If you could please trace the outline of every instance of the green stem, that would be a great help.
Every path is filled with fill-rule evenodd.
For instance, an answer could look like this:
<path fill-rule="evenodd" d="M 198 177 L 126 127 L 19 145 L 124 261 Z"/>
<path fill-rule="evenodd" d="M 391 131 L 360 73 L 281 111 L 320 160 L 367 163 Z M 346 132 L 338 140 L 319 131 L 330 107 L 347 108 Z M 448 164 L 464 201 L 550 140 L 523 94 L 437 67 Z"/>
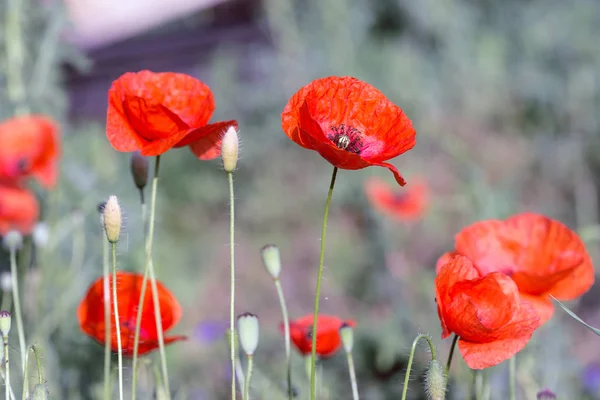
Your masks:
<path fill-rule="evenodd" d="M 279 279 L 275 279 L 274 281 L 278 296 L 282 312 L 284 327 L 286 364 L 288 393 L 288 399 L 293 400 L 293 391 L 291 373 L 291 354 L 290 337 L 290 333 L 289 318 L 286 304 L 282 288 Z"/>
<path fill-rule="evenodd" d="M 44 384 L 43 371 L 41 363 L 41 358 L 36 346 L 32 344 L 31 349 L 35 355 L 38 374 L 38 384 L 42 385 Z"/>
<path fill-rule="evenodd" d="M 248 355 L 247 360 L 248 361 L 247 366 L 247 371 L 245 379 L 244 390 L 243 400 L 249 400 L 249 393 L 251 377 L 253 369 L 253 357 L 252 355 Z"/>
<path fill-rule="evenodd" d="M 421 339 L 425 339 L 429 345 L 431 353 L 432 361 L 436 361 L 436 353 L 434 345 L 431 339 L 428 335 L 424 334 L 419 334 L 414 340 L 412 346 L 408 362 L 407 368 L 407 372 L 405 377 L 403 390 L 401 399 L 406 400 L 411 369 L 415 353 L 416 347 L 418 343 Z"/>
<path fill-rule="evenodd" d="M 21 14 L 24 7 L 21 0 L 7 0 L 5 31 L 5 44 L 7 56 L 7 64 L 6 68 L 8 96 L 15 106 L 16 114 L 28 114 L 28 108 L 26 102 L 26 92 L 22 74 L 25 54 L 24 43 L 22 36 L 21 28 L 24 24 L 20 20 Z"/>
<path fill-rule="evenodd" d="M 21 353 L 22 371 L 24 371 L 25 366 L 26 348 L 24 331 L 23 322 L 21 311 L 18 278 L 17 273 L 16 250 L 13 246 L 10 250 L 11 278 L 12 280 L 14 305 L 20 351 Z"/>
<path fill-rule="evenodd" d="M 509 360 L 509 396 L 510 400 L 516 400 L 516 389 L 515 385 L 516 377 L 516 355 Z"/>
<path fill-rule="evenodd" d="M 230 205 L 230 330 L 232 333 L 230 337 L 230 350 L 231 372 L 231 392 L 232 400 L 236 400 L 236 391 L 235 368 L 236 359 L 235 354 L 235 336 L 233 332 L 235 332 L 235 279 L 234 248 L 235 244 L 234 240 L 235 220 L 234 194 L 233 177 L 233 172 L 228 172 L 229 197 Z"/>
<path fill-rule="evenodd" d="M 312 335 L 310 375 L 310 400 L 316 400 L 316 370 L 315 366 L 316 362 L 316 346 L 318 322 L 318 318 L 320 295 L 322 277 L 323 273 L 325 249 L 326 229 L 329 210 L 338 169 L 337 167 L 334 167 L 325 206 L 323 218 L 321 237 L 321 243 L 318 274 L 315 297 L 313 318 Z"/>
<path fill-rule="evenodd" d="M 111 323 L 110 296 L 110 278 L 109 255 L 109 243 L 105 236 L 103 235 L 103 285 L 104 307 L 105 329 L 104 354 L 104 400 L 111 400 L 110 379 L 111 381 Z"/>
<path fill-rule="evenodd" d="M 23 377 L 22 400 L 27 400 L 29 396 L 29 369 L 28 371 L 29 363 L 29 352 L 28 350 L 25 359 L 25 366 L 23 376 Z"/>
<path fill-rule="evenodd" d="M 10 387 L 11 389 L 10 380 L 10 373 L 9 354 L 9 350 L 8 335 L 4 334 L 3 335 L 4 352 L 5 374 L 5 399 L 8 400 L 10 397 Z"/>
<path fill-rule="evenodd" d="M 483 379 L 484 381 L 483 372 L 480 370 L 476 370 L 478 371 L 474 371 L 475 377 L 475 399 L 478 400 L 482 400 L 483 398 Z"/>
<path fill-rule="evenodd" d="M 132 387 L 131 392 L 132 400 L 135 400 L 137 389 L 137 377 L 139 346 L 139 342 L 141 327 L 141 321 L 144 304 L 144 299 L 146 295 L 148 277 L 149 273 L 149 269 L 147 266 L 144 270 L 144 274 L 141 287 L 138 303 L 134 339 L 134 343 L 132 363 Z M 147 248 L 148 244 L 147 215 L 147 209 L 144 197 L 144 191 L 140 188 L 140 194 L 141 208 L 143 232 L 145 245 Z M 153 192 L 155 187 L 153 180 Z M 155 176 L 157 176 L 157 171 L 155 171 Z"/>
<path fill-rule="evenodd" d="M 356 376 L 354 363 L 353 359 L 352 352 L 348 352 L 347 355 L 347 359 L 352 388 L 353 400 L 359 400 L 359 396 Z"/>
<path fill-rule="evenodd" d="M 449 353 L 446 366 L 446 374 L 447 378 L 449 376 L 449 372 L 451 365 L 455 348 L 458 340 L 459 339 L 458 335 L 454 335 L 453 339 Z"/>
<path fill-rule="evenodd" d="M 111 243 L 112 247 L 112 289 L 114 308 L 114 317 L 115 321 L 116 331 L 118 350 L 118 370 L 119 392 L 119 399 L 122 400 L 124 399 L 123 385 L 123 366 L 122 347 L 119 316 L 118 306 L 116 264 L 116 243 Z"/>

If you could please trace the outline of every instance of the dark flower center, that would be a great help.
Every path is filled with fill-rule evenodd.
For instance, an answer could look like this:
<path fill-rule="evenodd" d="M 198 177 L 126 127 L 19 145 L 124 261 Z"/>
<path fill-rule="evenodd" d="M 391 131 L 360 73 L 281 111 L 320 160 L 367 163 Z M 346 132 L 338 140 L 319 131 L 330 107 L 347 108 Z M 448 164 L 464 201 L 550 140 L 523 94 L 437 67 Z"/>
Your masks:
<path fill-rule="evenodd" d="M 359 130 L 345 124 L 341 124 L 339 125 L 331 126 L 330 131 L 327 136 L 339 149 L 347 151 L 351 153 L 360 154 L 363 147 L 362 134 Z"/>

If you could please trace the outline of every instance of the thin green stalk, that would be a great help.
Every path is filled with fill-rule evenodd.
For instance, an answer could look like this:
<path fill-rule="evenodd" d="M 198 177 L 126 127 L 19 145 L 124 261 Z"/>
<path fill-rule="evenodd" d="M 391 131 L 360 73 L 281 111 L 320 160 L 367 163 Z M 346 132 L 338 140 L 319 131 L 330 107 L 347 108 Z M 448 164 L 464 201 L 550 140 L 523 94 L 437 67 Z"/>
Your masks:
<path fill-rule="evenodd" d="M 143 225 L 148 225 L 145 236 L 145 242 L 146 262 L 138 306 L 138 313 L 136 317 L 136 325 L 134 339 L 133 370 L 132 383 L 132 400 L 135 400 L 136 391 L 139 338 L 141 326 L 141 317 L 143 313 L 144 301 L 147 285 L 148 276 L 151 282 L 151 288 L 156 324 L 159 345 L 159 349 L 165 394 L 168 400 L 171 398 L 164 342 L 164 336 L 162 326 L 162 316 L 160 310 L 160 305 L 156 280 L 152 257 L 152 249 L 154 233 L 157 191 L 159 175 L 160 159 L 160 155 L 155 158 L 155 166 L 154 175 L 152 183 L 150 209 L 149 219 L 148 220 L 144 202 L 142 206 Z"/>
<path fill-rule="evenodd" d="M 449 376 L 449 372 L 451 365 L 455 348 L 458 340 L 459 339 L 458 335 L 454 335 L 453 339 L 449 353 L 446 366 L 446 374 L 447 378 Z"/>
<path fill-rule="evenodd" d="M 290 337 L 290 333 L 289 318 L 286 304 L 282 288 L 279 279 L 275 279 L 274 281 L 278 296 L 282 312 L 284 328 L 285 350 L 286 360 L 287 382 L 288 389 L 287 391 L 289 400 L 293 400 L 293 391 L 291 373 L 291 354 Z"/>
<path fill-rule="evenodd" d="M 24 371 L 25 366 L 26 350 L 25 337 L 24 332 L 23 321 L 21 311 L 20 299 L 19 292 L 17 270 L 16 254 L 16 250 L 13 246 L 10 250 L 10 255 L 11 273 L 13 297 L 18 336 L 19 344 L 19 348 L 21 353 L 22 371 Z"/>
<path fill-rule="evenodd" d="M 408 362 L 407 368 L 407 372 L 405 376 L 404 385 L 401 399 L 406 400 L 411 369 L 415 353 L 416 347 L 418 343 L 421 339 L 425 339 L 430 347 L 432 361 L 436 360 L 436 353 L 434 345 L 431 339 L 428 335 L 424 334 L 419 334 L 414 340 L 412 346 Z"/>
<path fill-rule="evenodd" d="M 23 377 L 22 398 L 22 400 L 27 400 L 29 396 L 29 373 L 28 369 L 29 363 L 29 352 L 28 350 L 25 359 L 25 365 Z"/>
<path fill-rule="evenodd" d="M 109 255 L 109 242 L 103 234 L 103 251 L 102 255 L 103 271 L 103 294 L 104 306 L 105 328 L 104 355 L 104 400 L 111 400 L 110 380 L 111 382 L 111 323 L 110 296 L 110 278 Z"/>
<path fill-rule="evenodd" d="M 249 400 L 249 394 L 251 377 L 253 369 L 253 357 L 252 355 L 248 355 L 247 360 L 248 361 L 247 366 L 247 371 L 245 379 L 244 390 L 243 400 Z"/>
<path fill-rule="evenodd" d="M 354 363 L 353 359 L 352 352 L 347 352 L 347 359 L 350 377 L 352 389 L 353 400 L 359 400 L 359 396 L 356 376 Z"/>
<path fill-rule="evenodd" d="M 116 330 L 117 341 L 118 351 L 118 370 L 119 392 L 119 399 L 122 400 L 124 399 L 123 385 L 123 366 L 122 347 L 119 317 L 118 304 L 117 287 L 116 264 L 116 241 L 115 243 L 111 243 L 112 247 L 112 288 L 114 308 L 114 315 Z"/>
<path fill-rule="evenodd" d="M 316 400 L 316 370 L 315 366 L 316 362 L 316 344 L 318 323 L 318 318 L 320 295 L 322 277 L 323 273 L 325 249 L 326 230 L 328 215 L 338 169 L 338 168 L 334 167 L 332 174 L 330 185 L 326 201 L 323 219 L 321 237 L 321 243 L 318 274 L 315 297 L 313 318 L 312 337 L 311 363 L 310 370 L 310 400 Z"/>
<path fill-rule="evenodd" d="M 24 43 L 21 30 L 23 23 L 20 21 L 22 12 L 24 8 L 22 0 L 9 0 L 7 3 L 5 29 L 5 45 L 7 56 L 7 65 L 6 69 L 7 81 L 7 88 L 8 96 L 15 106 L 16 114 L 28 114 L 28 109 L 26 102 L 26 90 L 22 74 L 25 54 Z"/>
<path fill-rule="evenodd" d="M 480 370 L 476 370 L 478 371 L 474 371 L 475 379 L 475 399 L 478 400 L 482 400 L 483 398 L 483 379 L 484 381 L 483 372 Z"/>
<path fill-rule="evenodd" d="M 43 371 L 41 363 L 41 358 L 36 346 L 32 344 L 31 349 L 34 354 L 36 359 L 36 363 L 38 374 L 38 384 L 42 385 L 44 384 Z"/>
<path fill-rule="evenodd" d="M 4 379 L 5 383 L 5 399 L 9 399 L 11 390 L 10 379 L 10 372 L 9 355 L 9 351 L 8 334 L 3 334 L 4 353 L 5 375 Z"/>
<path fill-rule="evenodd" d="M 235 279 L 234 248 L 235 244 L 234 240 L 235 220 L 234 193 L 233 178 L 233 172 L 228 172 L 229 197 L 230 205 L 230 331 L 235 333 Z M 236 400 L 236 391 L 235 368 L 236 361 L 235 352 L 235 334 L 230 334 L 230 350 L 231 372 L 231 392 L 232 400 Z"/>
<path fill-rule="evenodd" d="M 149 272 L 149 268 L 145 268 L 138 304 L 134 338 L 134 347 L 132 363 L 132 387 L 131 392 L 132 400 L 135 400 L 137 389 L 137 372 L 138 366 L 139 340 L 141 328 L 141 321 L 147 287 L 147 283 Z M 148 246 L 147 213 L 147 207 L 145 201 L 143 189 L 140 189 L 141 212 L 142 216 L 142 223 L 145 247 Z"/>
<path fill-rule="evenodd" d="M 509 360 L 509 399 L 512 400 L 516 400 L 516 389 L 515 385 L 516 379 L 516 355 Z"/>

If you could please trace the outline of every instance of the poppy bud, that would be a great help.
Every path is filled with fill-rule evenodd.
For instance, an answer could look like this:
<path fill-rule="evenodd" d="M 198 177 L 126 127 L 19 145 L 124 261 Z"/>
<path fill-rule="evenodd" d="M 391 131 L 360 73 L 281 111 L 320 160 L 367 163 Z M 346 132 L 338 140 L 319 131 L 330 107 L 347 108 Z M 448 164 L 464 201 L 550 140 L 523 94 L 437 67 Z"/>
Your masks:
<path fill-rule="evenodd" d="M 46 247 L 49 241 L 50 232 L 47 224 L 43 222 L 39 222 L 34 228 L 32 233 L 32 237 L 34 244 L 38 247 L 42 248 Z"/>
<path fill-rule="evenodd" d="M 239 141 L 237 132 L 235 126 L 230 126 L 225 133 L 222 140 L 221 152 L 221 156 L 223 161 L 224 170 L 229 173 L 233 172 L 235 169 L 237 164 L 238 156 Z"/>
<path fill-rule="evenodd" d="M 0 275 L 0 289 L 4 292 L 11 292 L 12 290 L 12 277 L 10 272 L 2 272 Z"/>
<path fill-rule="evenodd" d="M 237 321 L 240 344 L 247 356 L 252 356 L 257 348 L 259 339 L 259 324 L 258 317 L 250 313 L 246 313 L 239 315 Z"/>
<path fill-rule="evenodd" d="M 550 390 L 549 389 L 545 389 L 537 393 L 537 400 L 554 400 L 557 398 L 555 394 Z"/>
<path fill-rule="evenodd" d="M 122 215 L 121 208 L 118 201 L 117 197 L 113 195 L 109 197 L 108 201 L 105 204 L 103 211 L 103 219 L 105 231 L 107 238 L 110 243 L 116 243 L 119 239 L 122 222 Z"/>
<path fill-rule="evenodd" d="M 437 360 L 433 360 L 429 363 L 429 367 L 426 373 L 425 382 L 425 387 L 427 395 L 428 400 L 444 400 L 446 393 L 446 380 L 444 371 L 442 366 Z"/>
<path fill-rule="evenodd" d="M 10 231 L 4 236 L 3 241 L 3 243 L 4 247 L 10 251 L 15 251 L 19 250 L 22 246 L 23 238 L 22 234 L 17 231 Z"/>
<path fill-rule="evenodd" d="M 33 389 L 32 395 L 31 395 L 30 399 L 33 400 L 47 400 L 48 398 L 48 393 L 44 385 L 40 384 L 36 384 Z"/>
<path fill-rule="evenodd" d="M 141 191 L 146 186 L 148 178 L 149 163 L 146 157 L 142 156 L 140 151 L 134 151 L 131 156 L 131 171 L 134 182 L 137 188 Z"/>
<path fill-rule="evenodd" d="M 261 250 L 261 254 L 264 266 L 267 271 L 274 279 L 278 279 L 281 269 L 281 265 L 280 254 L 279 250 L 277 246 L 272 244 L 264 246 Z"/>
<path fill-rule="evenodd" d="M 3 311 L 0 311 L 0 331 L 4 337 L 7 337 L 10 331 L 11 327 L 11 313 L 5 310 L 1 310 Z"/>
<path fill-rule="evenodd" d="M 350 325 L 344 323 L 340 329 L 340 334 L 343 346 L 346 352 L 348 353 L 352 352 L 353 344 L 354 344 L 353 329 Z"/>

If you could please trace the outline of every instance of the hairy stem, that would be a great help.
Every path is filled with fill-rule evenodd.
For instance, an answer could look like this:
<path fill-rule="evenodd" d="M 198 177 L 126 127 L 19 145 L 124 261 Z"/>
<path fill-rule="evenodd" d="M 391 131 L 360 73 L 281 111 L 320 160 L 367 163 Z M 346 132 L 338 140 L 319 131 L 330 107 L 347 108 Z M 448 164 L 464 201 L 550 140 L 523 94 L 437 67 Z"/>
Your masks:
<path fill-rule="evenodd" d="M 289 400 L 293 400 L 293 390 L 291 374 L 291 356 L 290 335 L 290 331 L 288 311 L 283 292 L 279 278 L 274 280 L 279 300 L 282 313 L 284 328 L 285 351 L 286 359 L 287 388 L 288 398 Z"/>
<path fill-rule="evenodd" d="M 315 367 L 316 361 L 316 346 L 318 323 L 318 318 L 321 284 L 324 264 L 325 246 L 326 232 L 328 215 L 337 173 L 339 168 L 334 167 L 332 174 L 330 185 L 326 201 L 323 219 L 321 237 L 321 243 L 317 281 L 315 295 L 314 310 L 313 314 L 312 339 L 310 375 L 310 400 L 316 400 L 316 371 Z"/>
<path fill-rule="evenodd" d="M 109 255 L 109 243 L 105 236 L 103 236 L 103 286 L 104 313 L 105 321 L 105 332 L 104 355 L 104 400 L 111 400 L 111 350 L 111 321 L 110 298 L 110 278 Z"/>
<path fill-rule="evenodd" d="M 114 310 L 114 314 L 118 351 L 118 370 L 119 392 L 119 399 L 122 400 L 124 399 L 123 385 L 123 368 L 122 345 L 120 327 L 118 306 L 116 264 L 116 243 L 112 243 L 112 289 Z"/>
<path fill-rule="evenodd" d="M 233 172 L 228 172 L 229 197 L 230 205 L 230 285 L 230 329 L 231 333 L 230 338 L 230 350 L 231 372 L 231 394 L 232 400 L 235 400 L 236 396 L 235 363 L 236 365 L 235 348 L 235 297 L 235 267 L 234 260 L 235 250 L 234 252 L 235 240 L 234 234 L 235 226 L 234 188 L 233 183 Z"/>
<path fill-rule="evenodd" d="M 354 363 L 353 359 L 352 352 L 348 352 L 347 355 L 347 360 L 348 364 L 351 383 L 352 390 L 353 400 L 359 400 L 359 396 L 356 376 Z"/>
<path fill-rule="evenodd" d="M 426 340 L 430 348 L 432 361 L 436 360 L 436 353 L 435 348 L 431 339 L 428 335 L 424 334 L 420 334 L 414 339 L 411 350 L 408 362 L 407 368 L 407 372 L 405 376 L 404 385 L 401 399 L 406 400 L 411 369 L 416 349 L 418 342 L 422 339 Z"/>
<path fill-rule="evenodd" d="M 249 400 L 249 394 L 251 377 L 253 369 L 253 356 L 249 355 L 247 359 L 248 360 L 247 367 L 247 371 L 245 379 L 244 390 L 243 400 Z"/>
<path fill-rule="evenodd" d="M 13 297 L 18 337 L 19 343 L 19 347 L 21 355 L 22 371 L 25 369 L 26 348 L 23 321 L 21 311 L 18 277 L 17 272 L 16 250 L 13 246 L 10 250 L 10 255 L 11 273 Z"/>

